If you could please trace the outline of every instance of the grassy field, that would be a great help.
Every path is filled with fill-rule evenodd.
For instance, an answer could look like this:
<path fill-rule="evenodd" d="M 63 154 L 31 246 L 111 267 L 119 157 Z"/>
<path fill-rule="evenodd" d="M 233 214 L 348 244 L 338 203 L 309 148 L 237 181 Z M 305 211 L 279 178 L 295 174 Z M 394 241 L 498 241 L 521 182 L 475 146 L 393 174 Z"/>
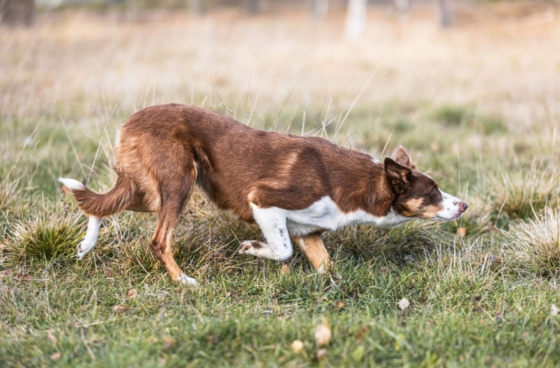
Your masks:
<path fill-rule="evenodd" d="M 560 93 L 559 10 L 550 6 L 521 3 L 462 9 L 457 28 L 438 30 L 432 8 L 417 8 L 404 20 L 388 9 L 371 9 L 369 29 L 361 41 L 345 41 L 343 14 L 332 14 L 325 22 L 312 22 L 308 14 L 290 13 L 246 19 L 232 9 L 200 18 L 168 13 L 123 13 L 89 14 L 70 10 L 41 16 L 33 29 L 0 30 L 0 367 L 251 366 L 261 367 L 348 366 L 552 367 L 560 365 L 560 319 L 554 305 L 560 305 L 560 262 L 559 161 Z M 125 213 L 104 220 L 97 248 L 82 261 L 75 260 L 75 247 L 85 233 L 85 218 L 55 180 L 59 176 L 74 177 L 98 192 L 111 188 L 116 177 L 111 170 L 114 133 L 129 115 L 145 106 L 169 102 L 191 103 L 225 113 L 258 128 L 324 137 L 380 158 L 391 154 L 398 145 L 405 146 L 418 166 L 440 182 L 442 189 L 466 200 L 471 205 L 462 220 L 446 223 L 413 222 L 391 231 L 357 226 L 326 235 L 325 242 L 335 261 L 330 273 L 317 276 L 298 250 L 281 273 L 282 264 L 236 255 L 240 240 L 261 238 L 258 228 L 240 223 L 215 209 L 199 191 L 194 194 L 175 233 L 175 256 L 182 268 L 202 284 L 196 289 L 172 284 L 149 251 L 148 243 L 156 223 L 153 215 Z M 316 347 L 313 329 L 322 322 L 329 325 L 333 335 L 327 346 Z M 290 348 L 294 339 L 304 342 L 300 353 Z M 402 311 L 396 304 L 405 297 L 411 305 Z"/>

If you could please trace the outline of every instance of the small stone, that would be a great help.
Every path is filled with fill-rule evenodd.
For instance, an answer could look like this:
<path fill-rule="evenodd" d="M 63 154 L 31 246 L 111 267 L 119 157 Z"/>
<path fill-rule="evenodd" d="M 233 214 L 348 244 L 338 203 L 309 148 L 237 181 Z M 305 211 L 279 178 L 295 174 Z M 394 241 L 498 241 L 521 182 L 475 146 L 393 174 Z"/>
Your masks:
<path fill-rule="evenodd" d="M 291 347 L 292 351 L 296 354 L 298 354 L 302 351 L 304 347 L 304 343 L 302 341 L 298 340 L 294 340 L 291 345 Z"/>
<path fill-rule="evenodd" d="M 330 341 L 332 335 L 331 330 L 326 321 L 324 321 L 324 322 L 316 326 L 315 329 L 314 333 L 316 344 L 320 347 L 328 344 Z"/>
<path fill-rule="evenodd" d="M 410 304 L 409 300 L 405 297 L 399 301 L 397 305 L 400 310 L 404 310 L 408 308 L 410 305 Z"/>

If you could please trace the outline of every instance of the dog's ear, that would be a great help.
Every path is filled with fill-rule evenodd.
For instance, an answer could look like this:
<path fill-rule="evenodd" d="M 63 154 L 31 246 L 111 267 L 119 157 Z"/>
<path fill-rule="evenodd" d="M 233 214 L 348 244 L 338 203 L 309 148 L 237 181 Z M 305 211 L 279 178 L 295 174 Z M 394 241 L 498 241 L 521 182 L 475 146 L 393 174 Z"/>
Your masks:
<path fill-rule="evenodd" d="M 390 158 L 386 157 L 384 161 L 384 165 L 387 181 L 389 185 L 396 194 L 405 194 L 409 192 L 412 188 L 412 170 L 408 167 L 401 165 Z"/>
<path fill-rule="evenodd" d="M 396 156 L 396 160 L 395 161 L 400 165 L 411 169 L 415 169 L 416 167 L 411 161 L 410 157 L 406 150 L 401 146 L 399 146 L 397 150 Z"/>

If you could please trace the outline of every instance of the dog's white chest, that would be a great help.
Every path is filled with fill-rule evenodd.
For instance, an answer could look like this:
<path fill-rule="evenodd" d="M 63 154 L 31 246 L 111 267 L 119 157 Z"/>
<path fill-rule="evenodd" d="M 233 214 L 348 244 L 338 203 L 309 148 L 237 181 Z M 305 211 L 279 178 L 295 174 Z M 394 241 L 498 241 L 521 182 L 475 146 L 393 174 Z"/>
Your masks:
<path fill-rule="evenodd" d="M 411 219 L 395 214 L 392 210 L 388 215 L 380 217 L 374 216 L 362 210 L 346 213 L 342 212 L 336 204 L 330 197 L 325 196 L 307 208 L 300 210 L 286 211 L 287 224 L 289 230 L 292 235 L 303 235 L 322 230 L 336 230 L 342 227 L 355 224 L 371 224 L 380 227 L 392 227 Z"/>

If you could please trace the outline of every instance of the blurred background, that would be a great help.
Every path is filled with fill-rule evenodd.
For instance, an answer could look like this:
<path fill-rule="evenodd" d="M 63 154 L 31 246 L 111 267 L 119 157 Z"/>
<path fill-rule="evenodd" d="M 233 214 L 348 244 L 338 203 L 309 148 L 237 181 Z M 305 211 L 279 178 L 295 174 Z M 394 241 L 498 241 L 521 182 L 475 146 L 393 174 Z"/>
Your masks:
<path fill-rule="evenodd" d="M 490 156 L 502 164 L 514 163 L 518 154 L 532 152 L 525 158 L 554 152 L 560 105 L 560 5 L 559 1 L 409 0 L 217 0 L 91 0 L 1 0 L 0 55 L 0 128 L 2 157 L 14 163 L 22 147 L 33 147 L 33 156 L 17 167 L 35 167 L 36 182 L 31 188 L 52 191 L 57 175 L 76 170 L 88 180 L 96 166 L 110 159 L 115 130 L 134 112 L 148 105 L 173 102 L 195 104 L 227 114 L 245 123 L 261 128 L 324 137 L 377 156 L 391 153 L 398 144 L 405 145 L 422 165 L 452 178 L 449 185 L 457 188 L 462 185 L 457 175 L 460 159 L 471 160 L 464 170 L 479 176 L 481 168 L 473 163 L 488 164 Z M 78 147 L 69 154 L 58 151 L 70 149 L 69 142 Z M 100 147 L 107 157 L 99 160 Z M 72 165 L 80 161 L 79 171 Z"/>

